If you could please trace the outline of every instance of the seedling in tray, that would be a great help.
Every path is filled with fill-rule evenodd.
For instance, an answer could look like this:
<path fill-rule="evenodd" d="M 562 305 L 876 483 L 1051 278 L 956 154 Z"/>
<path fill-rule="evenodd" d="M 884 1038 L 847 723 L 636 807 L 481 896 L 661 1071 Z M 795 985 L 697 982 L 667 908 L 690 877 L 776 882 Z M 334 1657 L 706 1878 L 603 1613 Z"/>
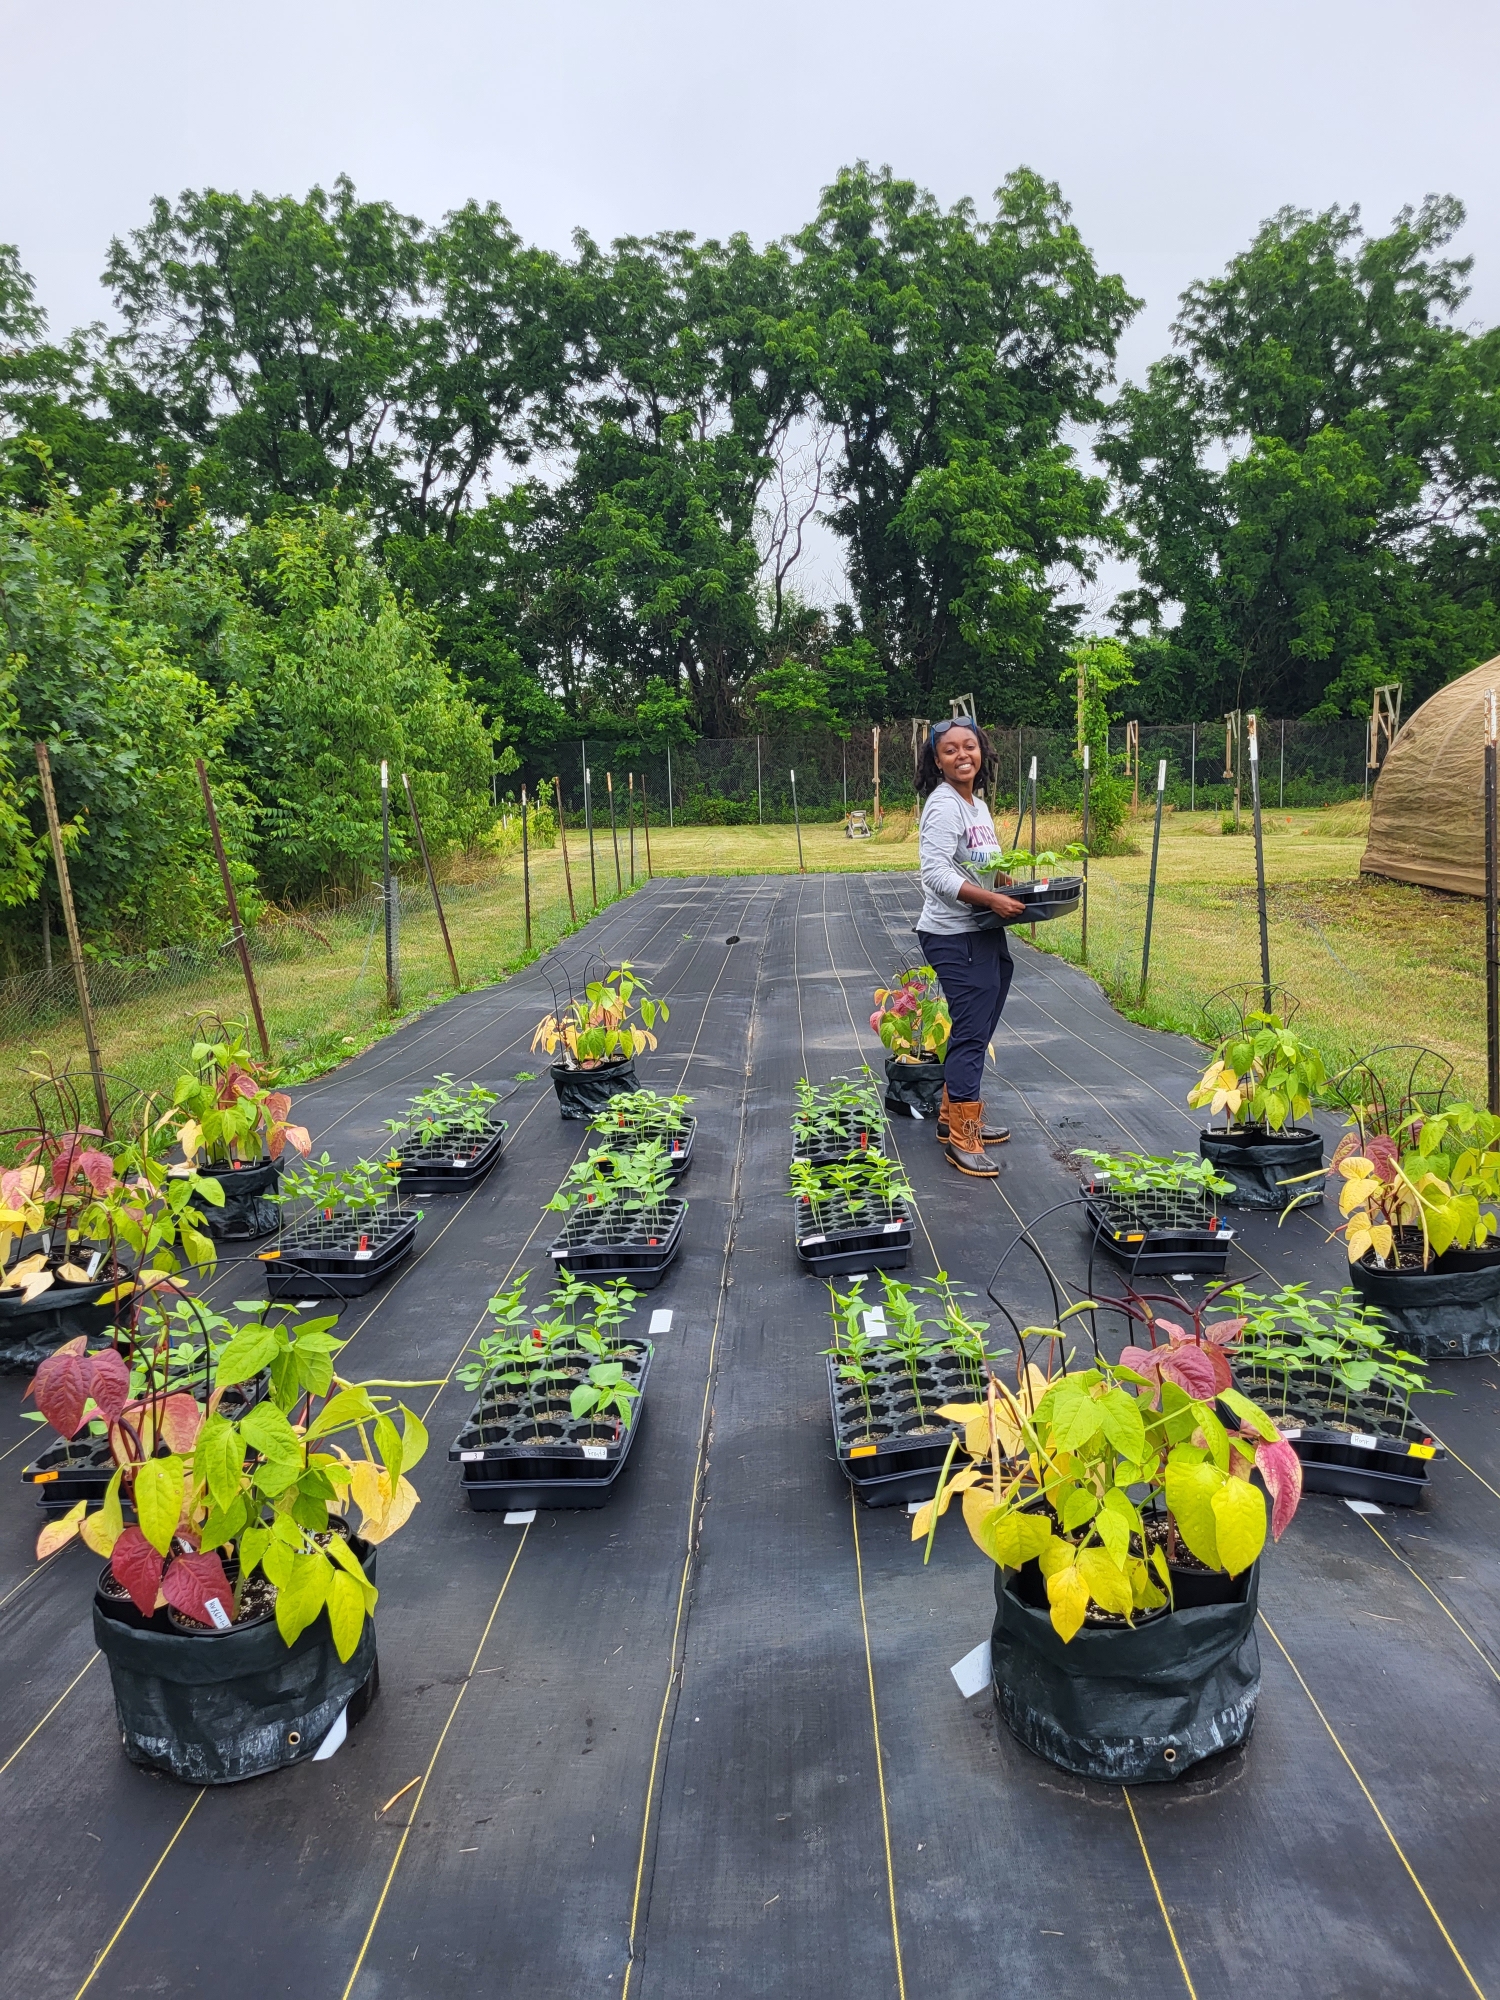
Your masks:
<path fill-rule="evenodd" d="M 627 1151 L 601 1146 L 572 1168 L 547 1208 L 568 1215 L 568 1221 L 549 1249 L 553 1262 L 579 1275 L 598 1280 L 631 1277 L 643 1290 L 658 1286 L 680 1246 L 686 1203 L 670 1195 L 671 1165 L 665 1146 L 655 1138 Z"/>
<path fill-rule="evenodd" d="M 346 1167 L 335 1167 L 326 1152 L 287 1176 L 275 1199 L 283 1203 L 306 1202 L 306 1209 L 289 1225 L 284 1226 L 275 1250 L 261 1253 L 272 1289 L 312 1288 L 349 1296 L 367 1290 L 410 1253 L 421 1211 L 405 1208 L 399 1193 L 399 1162 L 393 1158 L 377 1162 L 361 1159 Z"/>
<path fill-rule="evenodd" d="M 629 1450 L 652 1355 L 651 1342 L 621 1337 L 639 1293 L 626 1282 L 591 1284 L 563 1273 L 544 1314 L 531 1314 L 524 1303 L 528 1273 L 489 1303 L 495 1324 L 476 1344 L 478 1359 L 457 1371 L 464 1386 L 479 1390 L 479 1400 L 449 1454 L 462 1464 L 465 1493 L 476 1510 L 530 1505 L 597 1506 L 607 1497 Z"/>
<path fill-rule="evenodd" d="M 883 1304 L 867 1301 L 861 1276 L 844 1295 L 829 1287 L 836 1339 L 827 1353 L 834 1434 L 840 1464 L 856 1493 L 870 1504 L 892 1504 L 931 1497 L 953 1434 L 942 1414 L 942 1407 L 955 1398 L 974 1395 L 987 1365 L 984 1337 L 988 1323 L 971 1319 L 960 1304 L 962 1295 L 943 1272 L 929 1285 L 909 1285 L 883 1275 Z M 934 1315 L 927 1301 L 938 1300 L 942 1309 Z"/>
<path fill-rule="evenodd" d="M 1074 1156 L 1091 1164 L 1092 1175 L 1084 1174 L 1084 1191 L 1088 1215 L 1097 1239 L 1111 1255 L 1141 1274 L 1175 1271 L 1223 1271 L 1235 1231 L 1221 1225 L 1214 1198 L 1231 1192 L 1232 1184 L 1196 1153 L 1155 1156 L 1076 1149 Z"/>
<path fill-rule="evenodd" d="M 821 1089 L 802 1077 L 796 1085 L 797 1107 L 792 1120 L 793 1157 L 819 1163 L 842 1160 L 858 1154 L 881 1150 L 885 1129 L 885 1118 L 872 1074 L 866 1067 L 859 1079 L 834 1078 Z"/>
<path fill-rule="evenodd" d="M 496 1093 L 475 1082 L 458 1088 L 451 1074 L 439 1074 L 431 1087 L 412 1098 L 402 1118 L 385 1120 L 400 1167 L 401 1185 L 416 1192 L 431 1193 L 468 1189 L 483 1179 L 498 1161 L 507 1123 L 495 1115 Z"/>
<path fill-rule="evenodd" d="M 873 1150 L 842 1161 L 819 1164 L 795 1157 L 790 1166 L 790 1191 L 796 1205 L 795 1238 L 799 1259 L 819 1274 L 877 1268 L 903 1268 L 911 1247 L 910 1189 L 900 1164 Z"/>
<path fill-rule="evenodd" d="M 631 1151 L 656 1142 L 663 1147 L 673 1178 L 682 1175 L 690 1164 L 697 1122 L 687 1108 L 694 1100 L 687 1094 L 664 1095 L 649 1089 L 616 1093 L 591 1121 L 589 1129 L 603 1137 L 614 1151 Z"/>

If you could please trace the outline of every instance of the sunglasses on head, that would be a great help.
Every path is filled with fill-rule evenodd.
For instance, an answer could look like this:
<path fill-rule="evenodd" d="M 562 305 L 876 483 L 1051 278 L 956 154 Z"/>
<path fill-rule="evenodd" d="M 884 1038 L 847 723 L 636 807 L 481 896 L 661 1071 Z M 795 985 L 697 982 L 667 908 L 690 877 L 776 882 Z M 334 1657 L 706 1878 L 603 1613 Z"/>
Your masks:
<path fill-rule="evenodd" d="M 978 726 L 973 718 L 965 716 L 957 716 L 931 726 L 929 740 L 934 746 L 941 735 L 956 727 L 966 728 L 974 732 L 977 738 Z"/>

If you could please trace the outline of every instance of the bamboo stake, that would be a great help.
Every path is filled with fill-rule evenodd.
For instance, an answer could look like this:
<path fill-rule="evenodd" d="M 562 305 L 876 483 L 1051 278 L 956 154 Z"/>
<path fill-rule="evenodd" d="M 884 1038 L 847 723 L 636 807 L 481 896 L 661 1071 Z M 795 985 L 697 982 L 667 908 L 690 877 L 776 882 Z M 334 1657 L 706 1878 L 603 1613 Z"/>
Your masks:
<path fill-rule="evenodd" d="M 425 835 L 407 773 L 403 772 L 402 781 L 417 837 L 420 852 L 442 933 L 455 991 L 461 990 L 461 982 L 445 914 L 425 840 Z"/>
<path fill-rule="evenodd" d="M 612 771 L 607 770 L 606 776 L 609 811 L 614 860 L 617 880 L 617 896 L 623 895 L 623 886 L 616 814 L 612 782 Z"/>
<path fill-rule="evenodd" d="M 244 929 L 204 761 L 199 757 L 195 762 L 238 954 L 263 1055 L 269 1062 L 271 1049 Z"/>
<path fill-rule="evenodd" d="M 572 924 L 576 927 L 577 918 L 566 837 L 566 828 L 560 784 L 560 777 L 554 776 L 554 785 L 558 827 Z"/>
<path fill-rule="evenodd" d="M 648 801 L 645 774 L 642 773 L 641 795 L 648 875 L 648 879 L 654 879 L 654 871 L 651 850 Z"/>
<path fill-rule="evenodd" d="M 531 890 L 529 861 L 528 806 L 526 788 L 523 783 L 521 790 L 524 907 L 525 915 L 525 944 L 528 951 L 532 950 L 532 923 Z"/>
<path fill-rule="evenodd" d="M 61 905 L 63 911 L 85 1039 L 103 1137 L 112 1137 L 108 1097 L 99 1052 L 85 963 L 70 884 L 46 743 L 38 740 L 35 747 Z"/>

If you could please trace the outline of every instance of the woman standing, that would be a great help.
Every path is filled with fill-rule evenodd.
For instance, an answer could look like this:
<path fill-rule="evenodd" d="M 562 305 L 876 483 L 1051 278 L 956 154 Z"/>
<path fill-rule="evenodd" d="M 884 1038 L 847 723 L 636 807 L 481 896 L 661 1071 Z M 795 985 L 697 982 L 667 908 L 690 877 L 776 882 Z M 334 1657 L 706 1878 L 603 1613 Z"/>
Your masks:
<path fill-rule="evenodd" d="M 917 788 L 925 800 L 920 819 L 919 851 L 924 900 L 917 928 L 925 959 L 935 971 L 952 1017 L 938 1134 L 949 1160 L 961 1173 L 992 1178 L 998 1171 L 983 1149 L 1009 1139 L 1009 1129 L 984 1124 L 980 1087 L 985 1053 L 1005 1002 L 1014 969 L 1002 920 L 1021 917 L 1025 905 L 984 883 L 998 871 L 1001 851 L 988 807 L 976 793 L 991 789 L 996 764 L 989 740 L 973 719 L 961 717 L 932 726 L 918 765 Z"/>

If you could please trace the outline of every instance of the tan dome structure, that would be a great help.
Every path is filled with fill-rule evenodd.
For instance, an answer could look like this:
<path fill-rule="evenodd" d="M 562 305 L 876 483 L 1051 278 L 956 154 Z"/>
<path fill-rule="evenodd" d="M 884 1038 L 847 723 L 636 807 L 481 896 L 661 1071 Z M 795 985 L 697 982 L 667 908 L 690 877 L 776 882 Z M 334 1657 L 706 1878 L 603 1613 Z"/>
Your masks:
<path fill-rule="evenodd" d="M 1484 758 L 1485 696 L 1492 687 L 1500 694 L 1499 656 L 1446 685 L 1414 712 L 1393 743 L 1374 787 L 1368 843 L 1361 862 L 1361 871 L 1478 898 L 1484 895 Z"/>

